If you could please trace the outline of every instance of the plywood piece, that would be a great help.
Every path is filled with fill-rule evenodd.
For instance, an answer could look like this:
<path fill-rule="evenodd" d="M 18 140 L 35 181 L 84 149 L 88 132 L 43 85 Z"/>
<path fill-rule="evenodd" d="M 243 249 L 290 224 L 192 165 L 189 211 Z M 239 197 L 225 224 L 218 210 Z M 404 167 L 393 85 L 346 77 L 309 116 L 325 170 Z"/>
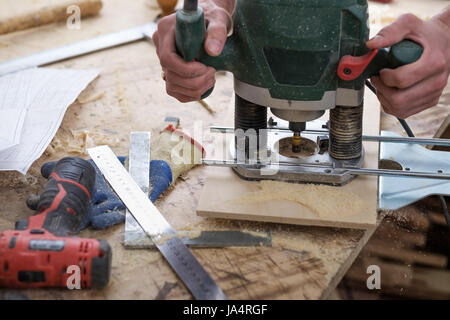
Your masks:
<path fill-rule="evenodd" d="M 243 180 L 236 175 L 231 168 L 211 167 L 208 171 L 208 176 L 197 210 L 198 215 L 208 217 L 247 220 L 305 225 L 340 227 L 363 229 L 372 227 L 376 224 L 377 212 L 377 196 L 378 178 L 371 176 L 362 176 L 358 177 L 348 184 L 336 188 L 336 192 L 350 195 L 364 203 L 360 210 L 351 215 L 347 214 L 352 208 L 351 204 L 347 208 L 342 208 L 332 216 L 316 212 L 304 204 L 294 201 L 289 201 L 276 199 L 267 201 L 251 202 L 240 201 L 244 198 L 261 189 L 261 182 Z M 378 135 L 380 124 L 380 106 L 378 101 L 371 92 L 367 92 L 365 99 L 363 128 L 365 135 Z M 364 142 L 365 153 L 364 168 L 378 168 L 378 143 Z M 329 186 L 324 190 L 315 191 L 317 201 L 328 202 L 330 206 L 335 206 L 334 195 Z M 296 185 L 291 184 L 293 193 L 296 189 Z"/>

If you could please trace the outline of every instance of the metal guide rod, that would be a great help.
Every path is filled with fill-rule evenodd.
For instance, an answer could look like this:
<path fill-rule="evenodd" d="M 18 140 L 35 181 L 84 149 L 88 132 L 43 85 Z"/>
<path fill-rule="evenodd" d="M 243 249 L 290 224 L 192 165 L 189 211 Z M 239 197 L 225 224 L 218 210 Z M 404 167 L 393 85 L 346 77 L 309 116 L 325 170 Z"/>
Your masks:
<path fill-rule="evenodd" d="M 366 141 L 382 142 L 393 143 L 419 144 L 427 145 L 442 146 L 450 146 L 450 139 L 430 138 L 425 138 L 403 137 L 399 137 L 377 136 L 363 136 L 363 140 Z"/>
<path fill-rule="evenodd" d="M 375 136 L 369 135 L 363 135 L 362 138 L 365 141 L 380 142 L 395 143 L 418 144 L 428 145 L 443 146 L 450 146 L 450 139 L 428 138 L 402 137 Z M 214 132 L 229 133 L 233 133 L 235 129 L 231 127 L 211 126 L 210 131 Z M 267 128 L 267 130 L 277 132 L 282 132 L 291 131 L 287 128 Z M 328 130 L 304 130 L 303 133 L 328 133 Z"/>
<path fill-rule="evenodd" d="M 304 167 L 322 169 L 337 172 L 347 172 L 354 175 L 364 175 L 387 176 L 392 176 L 416 178 L 426 178 L 444 180 L 450 180 L 450 174 L 427 172 L 405 171 L 385 169 L 373 169 L 359 168 L 326 166 L 318 164 L 298 164 L 287 162 L 278 162 L 274 163 L 257 161 L 253 163 L 241 163 L 234 160 L 202 159 L 202 164 L 213 166 L 231 167 L 244 166 L 259 168 L 265 166 L 284 166 L 304 168 Z"/>
<path fill-rule="evenodd" d="M 57 62 L 106 49 L 126 44 L 145 39 L 150 39 L 157 28 L 156 23 L 153 22 L 148 24 L 125 30 L 102 35 L 91 39 L 81 41 L 53 49 L 48 50 L 20 58 L 10 60 L 0 64 L 0 76 L 11 73 L 35 67 L 43 66 Z"/>
<path fill-rule="evenodd" d="M 225 300 L 227 297 L 180 239 L 164 217 L 141 189 L 117 158 L 116 156 L 108 146 L 101 146 L 88 149 L 88 152 L 92 159 L 113 189 L 142 228 L 152 240 L 177 274 L 196 299 L 207 300 Z"/>

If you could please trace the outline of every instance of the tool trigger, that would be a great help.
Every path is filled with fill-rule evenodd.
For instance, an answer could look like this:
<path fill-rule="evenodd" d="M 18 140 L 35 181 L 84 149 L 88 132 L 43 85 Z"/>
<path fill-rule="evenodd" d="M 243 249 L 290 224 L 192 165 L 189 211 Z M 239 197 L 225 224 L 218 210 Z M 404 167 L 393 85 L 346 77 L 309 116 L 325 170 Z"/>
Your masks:
<path fill-rule="evenodd" d="M 362 56 L 355 56 L 347 55 L 342 57 L 339 63 L 338 68 L 338 77 L 342 80 L 347 81 L 351 81 L 357 79 L 364 71 L 376 55 L 378 53 L 378 49 L 375 49 Z"/>

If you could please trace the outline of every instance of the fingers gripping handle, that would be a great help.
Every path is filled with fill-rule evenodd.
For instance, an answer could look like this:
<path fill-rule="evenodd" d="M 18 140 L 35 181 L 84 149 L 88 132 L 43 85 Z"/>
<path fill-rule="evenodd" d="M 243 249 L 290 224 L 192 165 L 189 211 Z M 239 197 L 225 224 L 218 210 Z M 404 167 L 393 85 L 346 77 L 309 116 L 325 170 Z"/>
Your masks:
<path fill-rule="evenodd" d="M 388 67 L 392 68 L 396 68 L 405 65 L 413 63 L 419 60 L 423 53 L 423 47 L 419 44 L 413 41 L 409 40 L 403 40 L 403 41 L 391 47 L 391 48 L 387 56 Z M 377 69 L 378 73 L 382 69 Z"/>
<path fill-rule="evenodd" d="M 203 10 L 197 6 L 197 0 L 185 0 L 184 7 L 182 10 L 178 10 L 176 14 L 176 19 L 175 38 L 177 51 L 186 62 L 190 62 L 197 58 L 203 46 L 205 35 L 205 26 Z M 213 90 L 213 87 L 203 94 L 201 98 L 205 98 L 210 95 Z"/>
<path fill-rule="evenodd" d="M 422 55 L 423 51 L 423 47 L 419 44 L 410 40 L 403 40 L 390 48 L 376 49 L 363 56 L 359 57 L 348 55 L 341 58 L 338 68 L 338 75 L 340 79 L 347 81 L 355 80 L 361 76 L 365 79 L 378 74 L 382 69 L 387 68 L 394 69 L 418 61 Z"/>

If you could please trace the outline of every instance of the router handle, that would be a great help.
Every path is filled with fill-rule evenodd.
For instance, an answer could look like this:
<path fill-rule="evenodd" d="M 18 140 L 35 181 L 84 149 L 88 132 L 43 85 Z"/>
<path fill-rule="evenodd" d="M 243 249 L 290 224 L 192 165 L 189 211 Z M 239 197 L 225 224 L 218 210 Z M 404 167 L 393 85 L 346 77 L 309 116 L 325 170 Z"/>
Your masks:
<path fill-rule="evenodd" d="M 177 51 L 184 60 L 188 62 L 195 60 L 199 55 L 202 49 L 205 37 L 205 29 L 204 14 L 202 8 L 198 7 L 197 0 L 185 0 L 183 9 L 177 11 L 176 16 L 175 38 Z M 214 88 L 212 87 L 201 96 L 202 100 L 210 95 Z"/>

